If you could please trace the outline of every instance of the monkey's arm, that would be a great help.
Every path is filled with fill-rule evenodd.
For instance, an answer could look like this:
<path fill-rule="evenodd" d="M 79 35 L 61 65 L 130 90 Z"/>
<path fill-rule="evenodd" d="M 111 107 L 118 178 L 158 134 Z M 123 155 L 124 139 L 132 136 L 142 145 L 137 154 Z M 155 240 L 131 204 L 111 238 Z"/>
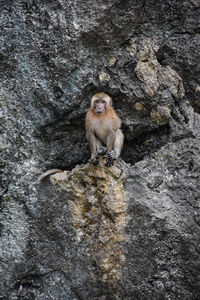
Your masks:
<path fill-rule="evenodd" d="M 116 137 L 116 132 L 114 130 L 110 130 L 109 135 L 108 133 L 106 145 L 107 147 L 107 151 L 109 151 L 113 150 L 114 146 L 114 142 Z"/>
<path fill-rule="evenodd" d="M 86 135 L 86 137 L 88 141 L 90 148 L 92 157 L 91 155 L 91 159 L 92 158 L 97 154 L 96 147 L 96 139 L 95 135 L 92 131 L 88 131 Z"/>
<path fill-rule="evenodd" d="M 105 156 L 106 160 L 106 166 L 111 167 L 109 166 L 113 165 L 113 163 L 116 158 L 116 154 L 114 150 L 113 151 L 114 147 L 114 143 L 116 138 L 116 134 L 114 130 L 110 131 L 107 137 L 107 144 L 106 142 L 107 148 L 107 152 Z"/>
<path fill-rule="evenodd" d="M 97 147 L 97 141 L 95 135 L 93 131 L 89 131 L 86 133 L 86 137 L 88 141 L 90 147 L 91 155 L 91 159 L 93 164 L 96 165 L 98 164 L 98 160 Z"/>

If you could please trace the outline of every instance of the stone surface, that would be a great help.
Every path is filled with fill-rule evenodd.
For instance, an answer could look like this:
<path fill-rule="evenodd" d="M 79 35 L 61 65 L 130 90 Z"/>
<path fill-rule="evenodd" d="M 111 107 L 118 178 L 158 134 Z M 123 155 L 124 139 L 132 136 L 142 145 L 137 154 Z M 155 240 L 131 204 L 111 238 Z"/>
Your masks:
<path fill-rule="evenodd" d="M 86 252 L 90 254 L 91 258 L 101 271 L 101 281 L 105 283 L 111 288 L 116 287 L 122 282 L 122 267 L 125 259 L 125 255 L 121 245 L 126 238 L 125 228 L 129 220 L 129 215 L 127 214 L 128 206 L 128 197 L 124 190 L 123 185 L 126 178 L 125 172 L 115 166 L 108 168 L 105 166 L 105 162 L 101 159 L 99 164 L 96 168 L 91 164 L 74 168 L 72 172 L 55 174 L 50 177 L 53 184 L 58 184 L 61 188 L 70 194 L 68 204 L 71 212 L 73 225 L 76 236 L 77 243 L 86 243 Z"/>
<path fill-rule="evenodd" d="M 147 1 L 141 0 L 111 1 L 21 0 L 7 1 L 1 0 L 0 8 L 0 196 L 0 300 L 42 300 L 57 299 L 61 300 L 158 299 L 171 299 L 196 300 L 200 298 L 200 181 L 200 100 L 199 58 L 200 36 L 200 4 L 198 0 L 185 0 Z M 112 97 L 114 107 L 123 121 L 122 129 L 125 135 L 125 143 L 120 160 L 111 168 L 106 168 L 103 161 L 95 168 L 87 163 L 90 155 L 84 132 L 84 120 L 91 96 L 98 91 L 104 91 Z M 48 178 L 39 183 L 37 179 L 39 174 L 50 168 L 59 168 L 66 171 L 51 177 L 53 185 Z"/>

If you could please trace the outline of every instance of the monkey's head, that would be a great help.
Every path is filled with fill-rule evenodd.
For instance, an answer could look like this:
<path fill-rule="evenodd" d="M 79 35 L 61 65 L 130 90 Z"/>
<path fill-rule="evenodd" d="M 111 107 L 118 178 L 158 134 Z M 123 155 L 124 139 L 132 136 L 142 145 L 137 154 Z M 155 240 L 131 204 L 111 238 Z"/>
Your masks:
<path fill-rule="evenodd" d="M 98 115 L 103 115 L 106 110 L 111 104 L 111 100 L 110 96 L 102 92 L 101 93 L 97 93 L 92 97 L 91 102 L 91 109 Z"/>

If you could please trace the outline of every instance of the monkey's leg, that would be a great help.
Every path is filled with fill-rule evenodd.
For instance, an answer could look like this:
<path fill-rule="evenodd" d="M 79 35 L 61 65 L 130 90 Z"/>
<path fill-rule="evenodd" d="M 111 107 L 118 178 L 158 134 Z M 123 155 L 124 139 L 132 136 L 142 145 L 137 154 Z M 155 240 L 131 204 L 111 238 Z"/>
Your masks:
<path fill-rule="evenodd" d="M 101 151 L 102 144 L 100 140 L 97 138 L 96 139 L 96 152 L 99 154 Z"/>
<path fill-rule="evenodd" d="M 103 146 L 101 141 L 97 138 L 96 141 L 96 150 L 98 155 L 100 156 L 104 156 L 105 155 L 107 150 L 105 146 Z"/>
<path fill-rule="evenodd" d="M 115 157 L 116 159 L 120 156 L 121 150 L 123 146 L 124 140 L 124 136 L 121 130 L 122 129 L 117 129 L 116 136 L 114 144 L 114 149 L 116 157 Z"/>
<path fill-rule="evenodd" d="M 114 145 L 114 144 L 116 137 L 116 132 L 114 131 L 110 131 L 110 132 L 107 138 L 107 152 L 105 156 L 106 160 L 106 166 L 108 166 L 108 167 L 112 165 L 113 165 L 114 161 L 116 158 L 116 154 L 114 150 L 113 151 Z"/>
<path fill-rule="evenodd" d="M 88 140 L 90 146 L 91 154 L 91 161 L 93 165 L 97 165 L 99 161 L 98 160 L 97 146 L 98 144 L 97 140 L 93 132 L 89 132 L 86 136 Z"/>
<path fill-rule="evenodd" d="M 101 146 L 98 151 L 98 154 L 101 156 L 105 156 L 107 151 L 107 148 L 105 146 Z"/>
<path fill-rule="evenodd" d="M 95 147 L 96 149 L 94 150 L 96 150 L 92 156 L 91 159 L 93 165 L 98 165 L 99 161 L 99 155 L 101 155 L 102 151 L 102 145 L 101 141 L 97 138 L 96 137 Z"/>
<path fill-rule="evenodd" d="M 114 164 L 114 160 L 116 160 L 120 155 L 121 151 L 124 141 L 124 136 L 121 130 L 117 128 L 116 135 L 114 143 L 114 150 L 111 150 L 107 152 L 106 157 L 106 166 L 110 167 L 111 166 Z"/>

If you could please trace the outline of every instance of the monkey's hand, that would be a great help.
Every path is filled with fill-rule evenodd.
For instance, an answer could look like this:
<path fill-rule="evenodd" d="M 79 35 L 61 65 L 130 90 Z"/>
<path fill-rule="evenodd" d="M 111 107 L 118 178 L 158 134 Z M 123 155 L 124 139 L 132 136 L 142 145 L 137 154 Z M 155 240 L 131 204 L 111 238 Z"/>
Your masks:
<path fill-rule="evenodd" d="M 106 154 L 107 148 L 103 146 L 101 146 L 98 151 L 98 154 L 101 156 L 105 156 Z"/>
<path fill-rule="evenodd" d="M 97 155 L 92 158 L 91 159 L 92 164 L 96 166 L 96 164 L 97 166 L 99 162 L 98 155 Z"/>
<path fill-rule="evenodd" d="M 114 163 L 115 158 L 116 160 L 116 155 L 114 150 L 111 150 L 107 152 L 105 156 L 106 160 L 106 166 L 109 167 L 113 165 Z"/>

